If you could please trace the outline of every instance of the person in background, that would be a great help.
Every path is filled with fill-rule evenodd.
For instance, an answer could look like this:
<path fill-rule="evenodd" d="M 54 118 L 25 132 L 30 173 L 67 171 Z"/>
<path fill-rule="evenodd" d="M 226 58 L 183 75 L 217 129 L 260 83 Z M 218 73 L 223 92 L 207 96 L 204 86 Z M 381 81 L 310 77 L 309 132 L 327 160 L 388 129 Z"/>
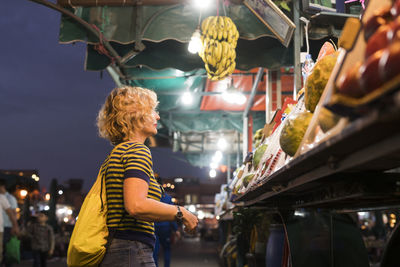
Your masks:
<path fill-rule="evenodd" d="M 40 211 L 37 217 L 37 221 L 29 225 L 27 231 L 29 236 L 31 240 L 31 245 L 33 256 L 34 261 L 33 262 L 33 267 L 47 267 L 47 256 L 51 256 L 53 254 L 55 242 L 54 234 L 53 230 L 51 226 L 47 224 L 48 217 L 45 211 Z"/>
<path fill-rule="evenodd" d="M 156 266 L 158 266 L 158 257 L 160 245 L 163 249 L 164 259 L 164 267 L 169 267 L 171 259 L 171 235 L 175 235 L 178 240 L 180 237 L 180 233 L 178 229 L 178 226 L 176 222 L 165 221 L 163 222 L 156 222 L 155 225 L 156 242 L 154 251 L 153 255 L 155 262 Z M 171 196 L 166 193 L 164 193 L 160 201 L 167 204 L 173 204 Z"/>
<path fill-rule="evenodd" d="M 0 213 L 0 264 L 3 260 L 3 247 L 4 225 L 4 217 L 8 217 L 11 221 L 12 227 L 10 231 L 11 235 L 19 235 L 19 228 L 15 214 L 15 213 L 11 208 L 9 202 L 6 197 L 6 184 L 4 179 L 0 179 L 0 205 L 2 209 L 6 214 L 6 215 L 8 215 L 3 217 L 3 212 Z"/>
<path fill-rule="evenodd" d="M 155 266 L 153 255 L 155 240 L 154 221 L 169 221 L 180 220 L 189 232 L 194 231 L 197 226 L 197 217 L 183 207 L 161 203 L 161 188 L 154 176 L 152 158 L 150 150 L 144 143 L 147 138 L 157 134 L 157 122 L 160 118 L 156 110 L 158 102 L 156 92 L 138 87 L 124 86 L 111 91 L 98 115 L 97 123 L 99 130 L 100 136 L 108 140 L 115 146 L 101 167 L 101 171 L 105 174 L 106 193 L 108 206 L 107 225 L 112 237 L 107 250 L 100 266 L 149 267 Z"/>
<path fill-rule="evenodd" d="M 11 238 L 12 236 L 11 232 L 12 228 L 12 222 L 4 209 L 2 211 L 3 223 L 4 227 L 3 242 L 3 264 L 7 267 L 13 266 L 12 265 L 12 264 L 4 260 L 5 251 L 5 247 L 7 243 Z M 17 186 L 13 185 L 5 192 L 5 196 L 7 199 L 10 205 L 11 212 L 14 214 L 15 218 L 17 218 L 17 211 L 18 205 L 17 200 L 14 195 Z"/>

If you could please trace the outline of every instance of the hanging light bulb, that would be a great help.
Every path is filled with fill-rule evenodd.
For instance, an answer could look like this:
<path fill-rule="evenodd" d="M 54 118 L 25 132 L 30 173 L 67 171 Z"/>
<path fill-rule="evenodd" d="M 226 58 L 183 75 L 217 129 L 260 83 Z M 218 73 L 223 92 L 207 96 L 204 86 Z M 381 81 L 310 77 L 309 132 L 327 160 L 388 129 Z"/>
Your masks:
<path fill-rule="evenodd" d="M 227 143 L 226 139 L 222 137 L 220 137 L 217 143 L 218 148 L 222 150 L 225 150 L 226 149 L 228 144 Z"/>
<path fill-rule="evenodd" d="M 222 152 L 218 150 L 217 152 L 216 150 L 216 152 L 212 158 L 212 161 L 218 163 L 221 161 L 223 156 Z"/>
<path fill-rule="evenodd" d="M 241 92 L 237 92 L 235 96 L 235 103 L 239 105 L 243 105 L 246 101 L 247 100 L 246 96 L 242 93 Z"/>
<path fill-rule="evenodd" d="M 194 6 L 198 9 L 207 9 L 211 4 L 211 0 L 193 0 L 193 2 Z"/>
<path fill-rule="evenodd" d="M 188 51 L 193 54 L 195 54 L 199 52 L 202 46 L 201 39 L 200 29 L 198 27 L 193 34 L 189 43 L 188 47 Z"/>
<path fill-rule="evenodd" d="M 182 103 L 185 105 L 191 105 L 193 102 L 193 97 L 191 93 L 187 91 L 188 92 L 184 92 L 181 98 Z"/>
<path fill-rule="evenodd" d="M 216 176 L 216 170 L 214 169 L 210 169 L 209 174 L 209 175 L 211 178 L 215 178 Z"/>

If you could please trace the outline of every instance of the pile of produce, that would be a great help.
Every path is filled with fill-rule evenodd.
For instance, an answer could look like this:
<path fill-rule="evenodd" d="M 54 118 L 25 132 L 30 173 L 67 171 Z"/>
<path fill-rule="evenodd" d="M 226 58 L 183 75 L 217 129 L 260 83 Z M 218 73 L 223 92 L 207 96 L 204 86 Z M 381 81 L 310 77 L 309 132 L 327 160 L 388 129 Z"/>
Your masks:
<path fill-rule="evenodd" d="M 236 26 L 230 18 L 225 16 L 210 16 L 203 20 L 201 27 L 202 33 L 201 39 L 202 41 L 202 48 L 199 53 L 199 55 L 205 63 L 205 68 L 208 74 L 208 78 L 214 81 L 223 79 L 229 75 L 232 74 L 236 66 L 235 58 L 236 60 L 236 52 L 235 50 L 239 36 Z"/>
<path fill-rule="evenodd" d="M 316 64 L 313 69 L 311 75 L 307 78 L 305 86 L 305 108 L 311 112 L 314 112 L 315 109 L 323 92 L 331 74 L 332 70 L 336 63 L 338 53 L 336 52 L 332 54 L 325 56 L 320 60 Z"/>
<path fill-rule="evenodd" d="M 357 98 L 361 98 L 378 89 L 387 81 L 392 79 L 400 74 L 400 0 L 396 0 L 392 6 L 386 6 L 375 12 L 373 16 L 366 21 L 363 27 L 364 38 L 366 42 L 366 47 L 364 61 L 355 63 L 354 66 L 341 76 L 338 83 L 337 93 L 348 97 Z"/>
<path fill-rule="evenodd" d="M 259 146 L 264 136 L 263 132 L 263 128 L 259 129 L 258 129 L 255 134 L 254 133 L 253 140 L 255 145 L 253 146 L 257 147 Z"/>
<path fill-rule="evenodd" d="M 285 121 L 285 123 L 281 133 L 279 142 L 282 150 L 287 154 L 293 157 L 295 154 L 302 140 L 310 122 L 312 117 L 312 113 L 306 111 L 301 113 L 290 115 Z"/>

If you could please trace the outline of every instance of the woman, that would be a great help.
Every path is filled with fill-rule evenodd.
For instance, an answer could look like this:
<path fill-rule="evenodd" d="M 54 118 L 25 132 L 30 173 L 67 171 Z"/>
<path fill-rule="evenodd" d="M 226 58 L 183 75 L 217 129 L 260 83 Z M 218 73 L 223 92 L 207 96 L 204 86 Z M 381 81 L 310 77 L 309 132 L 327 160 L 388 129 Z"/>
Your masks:
<path fill-rule="evenodd" d="M 154 221 L 166 221 L 181 220 L 188 232 L 194 231 L 198 222 L 197 218 L 183 207 L 166 204 L 160 202 L 162 190 L 154 176 L 152 168 L 152 160 L 149 148 L 144 145 L 145 139 L 157 133 L 157 122 L 160 118 L 155 109 L 158 104 L 156 94 L 150 90 L 137 87 L 124 86 L 113 90 L 106 100 L 98 115 L 98 125 L 100 136 L 106 138 L 115 146 L 102 168 L 106 170 L 106 189 L 108 209 L 107 224 L 113 237 L 102 262 L 101 266 L 155 266 L 152 255 L 155 241 L 154 226 Z"/>

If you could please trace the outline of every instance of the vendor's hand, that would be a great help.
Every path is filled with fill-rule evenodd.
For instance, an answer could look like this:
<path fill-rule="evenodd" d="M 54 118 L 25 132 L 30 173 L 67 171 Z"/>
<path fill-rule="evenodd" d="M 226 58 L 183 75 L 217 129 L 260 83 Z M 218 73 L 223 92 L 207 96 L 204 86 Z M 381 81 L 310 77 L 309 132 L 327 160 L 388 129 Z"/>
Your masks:
<path fill-rule="evenodd" d="M 184 231 L 190 234 L 194 234 L 196 232 L 196 228 L 198 224 L 198 220 L 197 217 L 190 212 L 184 208 L 182 208 L 183 217 Z"/>
<path fill-rule="evenodd" d="M 48 253 L 49 256 L 52 256 L 54 251 L 53 250 L 49 250 Z"/>

